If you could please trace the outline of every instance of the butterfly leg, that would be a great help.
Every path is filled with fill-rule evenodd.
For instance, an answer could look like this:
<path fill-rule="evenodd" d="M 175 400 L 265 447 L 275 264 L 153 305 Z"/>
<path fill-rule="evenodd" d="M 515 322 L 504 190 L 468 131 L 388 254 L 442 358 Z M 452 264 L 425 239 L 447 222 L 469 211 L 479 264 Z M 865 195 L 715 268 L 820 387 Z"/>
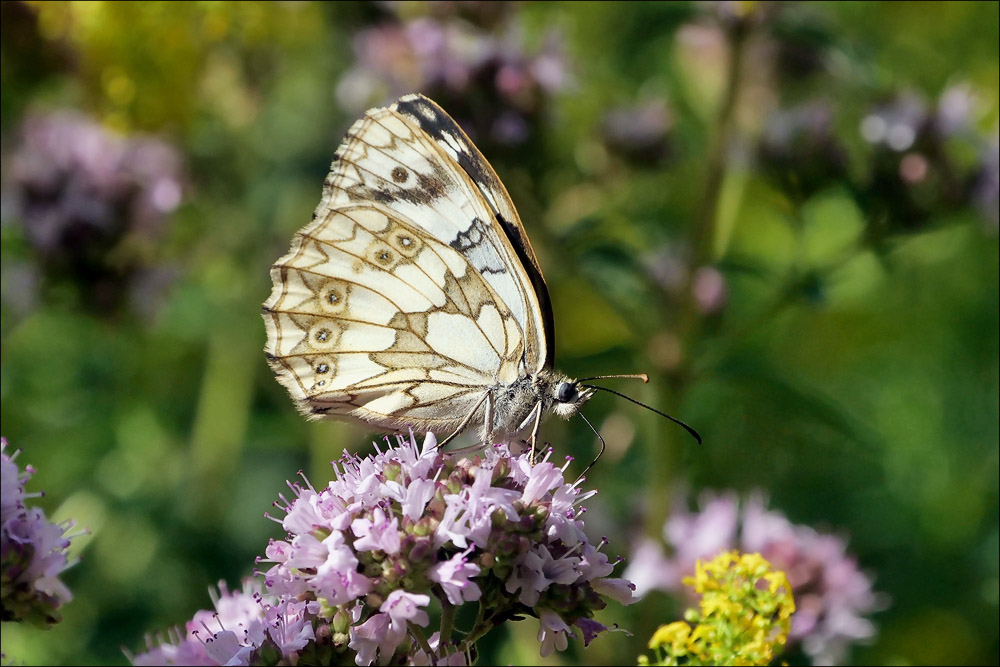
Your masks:
<path fill-rule="evenodd" d="M 492 392 L 488 391 L 485 397 L 486 402 L 485 413 L 485 419 L 483 431 L 484 437 L 484 445 L 494 444 L 495 440 L 494 429 L 494 407 L 492 397 Z"/>
<path fill-rule="evenodd" d="M 534 416 L 534 423 L 530 437 L 531 445 L 530 461 L 533 463 L 535 454 L 536 443 L 542 415 L 542 403 L 538 402 L 533 410 Z"/>
<path fill-rule="evenodd" d="M 487 408 L 486 410 L 488 419 L 487 424 L 487 428 L 491 422 L 492 404 L 490 400 L 490 394 L 488 391 L 483 397 L 466 416 L 455 430 L 443 440 L 437 443 L 437 447 L 440 448 L 446 445 L 461 433 L 467 426 L 481 406 L 486 402 Z"/>

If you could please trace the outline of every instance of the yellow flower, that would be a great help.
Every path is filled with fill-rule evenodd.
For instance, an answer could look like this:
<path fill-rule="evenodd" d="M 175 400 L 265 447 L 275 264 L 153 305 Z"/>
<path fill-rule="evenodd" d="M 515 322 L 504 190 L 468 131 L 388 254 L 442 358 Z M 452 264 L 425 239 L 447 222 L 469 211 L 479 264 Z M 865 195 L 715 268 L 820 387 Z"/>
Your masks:
<path fill-rule="evenodd" d="M 682 644 L 686 642 L 691 630 L 689 625 L 682 621 L 677 621 L 672 623 L 660 626 L 654 633 L 649 642 L 649 648 L 659 648 L 666 645 Z"/>
<path fill-rule="evenodd" d="M 771 570 L 770 563 L 759 554 L 741 554 L 736 551 L 722 552 L 707 563 L 697 562 L 694 576 L 685 578 L 684 583 L 703 595 L 698 610 L 688 610 L 684 615 L 693 625 L 680 621 L 661 626 L 650 639 L 649 647 L 656 652 L 655 662 L 643 655 L 640 659 L 641 665 L 709 665 L 713 664 L 768 665 L 785 645 L 790 627 L 790 617 L 795 608 L 787 578 L 783 572 Z"/>

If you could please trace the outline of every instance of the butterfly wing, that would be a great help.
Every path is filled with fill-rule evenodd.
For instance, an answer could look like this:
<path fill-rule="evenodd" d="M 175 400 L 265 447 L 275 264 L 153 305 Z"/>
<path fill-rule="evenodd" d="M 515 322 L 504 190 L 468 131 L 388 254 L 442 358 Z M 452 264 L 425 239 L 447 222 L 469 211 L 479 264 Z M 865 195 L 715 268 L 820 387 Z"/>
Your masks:
<path fill-rule="evenodd" d="M 534 355 L 527 367 L 533 372 L 552 367 L 554 352 L 554 323 L 547 287 L 539 264 L 519 216 L 505 187 L 489 163 L 456 122 L 433 101 L 419 94 L 402 97 L 391 108 L 419 124 L 420 129 L 435 141 L 440 149 L 450 158 L 450 163 L 459 165 L 472 186 L 476 189 L 489 209 L 491 220 L 486 232 L 487 242 L 495 248 L 496 253 L 505 255 L 511 279 L 517 283 L 518 291 L 526 301 L 526 321 L 519 321 L 526 332 L 532 333 L 529 351 Z M 489 282 L 500 284 L 509 276 L 487 272 L 486 277 Z M 461 221 L 456 219 L 455 226 L 461 228 Z M 475 263 L 475 255 L 469 259 Z"/>
<path fill-rule="evenodd" d="M 511 228 L 524 234 L 508 195 L 485 160 L 445 113 L 424 97 L 408 96 L 389 108 L 372 110 L 352 127 L 338 151 L 313 221 L 295 235 L 291 250 L 272 267 L 273 290 L 264 307 L 269 362 L 302 411 L 313 417 L 337 415 L 393 428 L 406 426 L 439 431 L 453 429 L 478 405 L 489 388 L 543 367 L 547 360 L 546 333 L 547 294 L 537 295 L 529 271 L 541 275 L 529 246 L 516 250 L 498 218 L 514 221 Z M 458 142 L 448 150 L 410 115 L 396 108 L 407 100 L 421 101 L 425 120 L 433 109 L 443 138 Z M 456 155 L 473 164 L 482 163 L 472 173 L 463 168 Z M 474 155 L 463 157 L 466 146 Z"/>

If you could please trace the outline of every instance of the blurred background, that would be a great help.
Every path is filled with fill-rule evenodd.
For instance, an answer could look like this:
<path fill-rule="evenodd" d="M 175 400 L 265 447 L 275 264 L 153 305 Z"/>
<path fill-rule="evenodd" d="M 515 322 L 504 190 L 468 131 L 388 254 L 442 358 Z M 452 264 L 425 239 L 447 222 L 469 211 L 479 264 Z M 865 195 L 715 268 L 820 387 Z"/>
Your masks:
<path fill-rule="evenodd" d="M 2 173 L 2 434 L 38 472 L 29 486 L 51 517 L 74 518 L 91 533 L 72 542 L 81 562 L 62 576 L 75 595 L 54 630 L 3 624 L 3 653 L 22 664 L 127 664 L 123 649 L 142 650 L 144 634 L 164 631 L 210 605 L 208 588 L 223 579 L 236 587 L 281 528 L 262 516 L 300 468 L 319 486 L 344 448 L 367 453 L 382 434 L 336 423 L 306 424 L 265 365 L 260 305 L 270 291 L 268 268 L 310 218 L 335 149 L 348 126 L 366 109 L 418 90 L 435 99 L 464 126 L 511 191 L 549 282 L 557 328 L 557 367 L 573 376 L 646 371 L 651 383 L 607 383 L 694 425 L 705 439 L 700 447 L 677 426 L 612 395 L 597 395 L 584 410 L 609 445 L 589 477 L 588 533 L 631 562 L 637 544 L 655 545 L 668 558 L 689 543 L 662 532 L 669 516 L 697 517 L 716 498 L 763 498 L 773 512 L 835 538 L 867 597 L 852 611 L 873 625 L 841 630 L 844 649 L 831 659 L 850 664 L 998 664 L 998 632 L 998 11 L 996 3 L 614 3 L 2 2 L 0 6 Z M 687 600 L 657 588 L 628 609 L 611 605 L 599 619 L 629 629 L 551 656 L 546 664 L 633 664 L 657 625 L 679 619 Z M 481 664 L 538 664 L 535 620 L 496 632 L 481 643 Z M 582 420 L 546 422 L 542 435 L 578 474 L 597 452 L 598 442 Z M 821 660 L 805 643 L 785 657 L 792 665 Z"/>

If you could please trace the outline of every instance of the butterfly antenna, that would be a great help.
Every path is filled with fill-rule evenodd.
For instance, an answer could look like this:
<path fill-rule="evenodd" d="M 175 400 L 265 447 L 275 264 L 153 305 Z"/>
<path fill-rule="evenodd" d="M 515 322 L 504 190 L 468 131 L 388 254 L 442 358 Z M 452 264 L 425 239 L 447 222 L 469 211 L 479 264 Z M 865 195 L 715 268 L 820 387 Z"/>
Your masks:
<path fill-rule="evenodd" d="M 603 454 L 606 448 L 606 444 L 604 439 L 599 432 L 585 416 L 577 409 L 577 413 L 593 431 L 602 444 L 598 454 L 577 479 L 577 481 L 584 478 L 587 473 L 597 462 Z"/>
<path fill-rule="evenodd" d="M 582 387 L 608 392 L 618 396 L 647 409 L 679 425 L 689 432 L 696 440 L 701 445 L 702 439 L 699 433 L 692 427 L 682 421 L 671 416 L 661 411 L 617 391 L 603 387 L 583 384 Z"/>
<path fill-rule="evenodd" d="M 638 374 L 623 374 L 605 375 L 582 378 L 576 381 L 576 383 L 584 382 L 601 379 L 613 379 L 617 378 L 630 379 L 640 379 L 645 383 L 649 383 L 649 378 L 647 374 L 642 373 Z"/>

